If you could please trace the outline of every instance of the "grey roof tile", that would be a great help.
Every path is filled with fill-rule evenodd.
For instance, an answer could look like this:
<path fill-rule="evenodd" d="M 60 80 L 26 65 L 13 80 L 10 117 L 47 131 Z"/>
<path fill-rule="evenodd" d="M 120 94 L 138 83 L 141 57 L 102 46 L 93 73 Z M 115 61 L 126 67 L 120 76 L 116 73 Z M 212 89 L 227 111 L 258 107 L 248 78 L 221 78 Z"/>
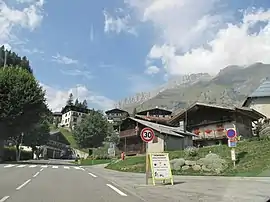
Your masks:
<path fill-rule="evenodd" d="M 269 80 L 264 82 L 248 97 L 254 98 L 252 97 L 270 97 L 270 82 Z"/>

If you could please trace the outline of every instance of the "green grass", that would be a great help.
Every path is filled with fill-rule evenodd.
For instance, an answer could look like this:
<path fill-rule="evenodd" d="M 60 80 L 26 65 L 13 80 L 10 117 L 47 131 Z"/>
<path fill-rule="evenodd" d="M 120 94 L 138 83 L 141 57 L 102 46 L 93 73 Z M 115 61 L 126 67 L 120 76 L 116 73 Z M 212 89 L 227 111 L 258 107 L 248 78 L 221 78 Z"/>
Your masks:
<path fill-rule="evenodd" d="M 71 147 L 77 149 L 79 148 L 74 138 L 72 133 L 69 131 L 63 128 L 60 128 L 60 132 L 63 134 L 70 144 Z"/>
<path fill-rule="evenodd" d="M 111 160 L 109 159 L 93 159 L 95 160 L 89 159 L 83 159 L 82 161 L 81 159 L 81 164 L 79 165 L 85 165 L 83 166 L 91 165 L 106 164 L 111 162 Z"/>
<path fill-rule="evenodd" d="M 256 140 L 248 142 L 239 142 L 236 149 L 237 160 L 235 168 L 233 165 L 230 154 L 230 148 L 226 145 L 216 146 L 210 147 L 200 148 L 197 156 L 193 157 L 186 157 L 183 151 L 175 151 L 169 152 L 170 159 L 180 158 L 184 158 L 187 160 L 197 160 L 200 158 L 205 157 L 210 151 L 219 155 L 228 162 L 229 166 L 224 172 L 219 175 L 228 176 L 270 176 L 270 141 L 264 140 Z M 108 164 L 107 168 L 115 170 L 130 172 L 145 172 L 145 156 L 141 156 L 139 157 L 129 157 L 125 160 L 117 163 Z M 196 172 L 188 170 L 183 172 L 183 171 L 173 172 L 174 174 L 179 175 L 215 175 L 217 174 L 209 173 Z"/>

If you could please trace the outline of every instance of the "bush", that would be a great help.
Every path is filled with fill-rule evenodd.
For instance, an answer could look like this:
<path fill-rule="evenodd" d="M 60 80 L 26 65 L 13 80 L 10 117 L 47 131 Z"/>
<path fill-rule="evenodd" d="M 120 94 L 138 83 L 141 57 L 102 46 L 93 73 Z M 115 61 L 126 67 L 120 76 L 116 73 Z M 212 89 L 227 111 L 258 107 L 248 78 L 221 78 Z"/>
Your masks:
<path fill-rule="evenodd" d="M 218 174 L 225 170 L 226 169 L 228 165 L 227 162 L 218 155 L 213 153 L 212 153 L 205 155 L 205 158 L 202 158 L 197 161 L 198 166 L 199 165 L 202 165 L 204 171 L 210 171 L 214 172 Z"/>
<path fill-rule="evenodd" d="M 192 147 L 187 147 L 184 151 L 184 152 L 186 156 L 194 157 L 198 155 L 199 149 L 200 148 Z"/>
<path fill-rule="evenodd" d="M 14 147 L 5 147 L 4 150 L 4 161 L 16 161 L 16 148 Z M 28 160 L 33 158 L 32 152 L 21 150 L 21 153 L 20 160 Z"/>

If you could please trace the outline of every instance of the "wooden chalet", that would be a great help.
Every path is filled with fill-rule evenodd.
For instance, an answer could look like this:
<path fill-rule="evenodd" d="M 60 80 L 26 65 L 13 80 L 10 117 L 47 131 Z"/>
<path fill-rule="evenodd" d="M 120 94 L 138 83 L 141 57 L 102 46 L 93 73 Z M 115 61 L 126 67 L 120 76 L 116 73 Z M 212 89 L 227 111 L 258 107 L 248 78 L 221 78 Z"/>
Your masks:
<path fill-rule="evenodd" d="M 143 128 L 148 127 L 152 128 L 155 133 L 155 137 L 153 141 L 148 144 L 148 152 L 161 152 L 171 150 L 180 150 L 193 145 L 192 140 L 192 136 L 195 135 L 189 132 L 185 133 L 177 127 L 172 127 L 150 122 L 136 118 L 130 117 L 125 120 L 121 124 L 119 149 L 129 155 L 145 154 L 145 143 L 141 140 L 140 133 Z"/>
<path fill-rule="evenodd" d="M 113 124 L 115 130 L 119 130 L 119 126 L 121 125 L 122 121 L 128 117 L 129 117 L 129 113 L 127 111 L 116 108 L 109 110 L 105 112 L 108 121 Z"/>
<path fill-rule="evenodd" d="M 142 111 L 141 111 L 135 114 L 138 115 L 150 117 L 161 117 L 166 118 L 171 117 L 172 113 L 172 112 L 168 110 L 162 109 L 157 106 L 158 107 L 150 109 Z"/>
<path fill-rule="evenodd" d="M 203 146 L 221 143 L 227 143 L 226 133 L 226 129 L 231 128 L 236 128 L 237 134 L 243 138 L 249 138 L 253 136 L 252 123 L 257 121 L 262 118 L 265 118 L 265 116 L 253 109 L 242 107 L 225 107 L 216 105 L 200 103 L 195 103 L 185 110 L 174 116 L 169 122 L 172 126 L 178 126 L 184 123 L 184 128 L 189 131 L 197 135 L 194 138 L 194 144 Z"/>

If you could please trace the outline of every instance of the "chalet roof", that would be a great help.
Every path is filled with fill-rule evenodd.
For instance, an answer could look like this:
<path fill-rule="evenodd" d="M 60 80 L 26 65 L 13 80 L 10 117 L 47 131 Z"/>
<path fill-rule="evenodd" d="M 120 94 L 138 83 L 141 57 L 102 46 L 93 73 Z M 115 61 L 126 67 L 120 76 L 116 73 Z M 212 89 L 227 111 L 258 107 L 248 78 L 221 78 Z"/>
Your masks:
<path fill-rule="evenodd" d="M 267 80 L 261 84 L 255 91 L 248 96 L 242 105 L 243 106 L 247 106 L 247 103 L 249 103 L 249 100 L 253 98 L 268 97 L 270 97 L 270 80 Z"/>
<path fill-rule="evenodd" d="M 105 111 L 106 114 L 113 113 L 125 113 L 123 112 L 129 113 L 127 111 L 117 108 L 116 108 L 109 110 Z"/>
<path fill-rule="evenodd" d="M 269 80 L 264 82 L 250 95 L 248 96 L 252 98 L 257 97 L 270 97 L 270 82 Z"/>
<path fill-rule="evenodd" d="M 128 118 L 143 125 L 151 128 L 161 133 L 163 133 L 174 136 L 182 138 L 185 136 L 193 134 L 191 133 L 186 133 L 183 131 L 178 127 L 172 127 L 159 124 L 150 122 L 148 121 L 138 119 L 131 117 Z"/>
<path fill-rule="evenodd" d="M 63 114 L 60 112 L 53 112 L 53 116 L 61 116 Z"/>
<path fill-rule="evenodd" d="M 141 115 L 142 115 L 148 112 L 155 111 L 155 110 L 159 110 L 164 112 L 168 114 L 172 114 L 172 111 L 170 111 L 165 109 L 159 108 L 157 105 L 155 108 L 151 108 L 146 110 L 141 111 L 136 114 Z"/>
<path fill-rule="evenodd" d="M 61 131 L 51 131 L 50 133 L 50 137 L 49 139 L 54 141 L 62 143 L 68 145 L 70 145 L 69 141 L 68 141 Z"/>
<path fill-rule="evenodd" d="M 62 115 L 63 114 L 70 111 L 74 111 L 84 113 L 88 113 L 92 110 L 88 109 L 87 109 L 75 106 L 74 105 L 70 106 L 66 105 L 61 111 Z"/>
<path fill-rule="evenodd" d="M 232 112 L 238 112 L 242 113 L 242 114 L 250 117 L 254 120 L 257 120 L 266 116 L 253 109 L 245 107 L 228 107 L 211 104 L 201 103 L 195 103 L 185 110 L 183 110 L 178 114 L 177 114 L 169 120 L 169 123 L 172 123 L 179 119 L 180 120 L 184 120 L 185 118 L 185 113 L 188 112 L 195 110 L 201 107 L 212 108 L 214 108 L 222 110 L 226 110 Z"/>

